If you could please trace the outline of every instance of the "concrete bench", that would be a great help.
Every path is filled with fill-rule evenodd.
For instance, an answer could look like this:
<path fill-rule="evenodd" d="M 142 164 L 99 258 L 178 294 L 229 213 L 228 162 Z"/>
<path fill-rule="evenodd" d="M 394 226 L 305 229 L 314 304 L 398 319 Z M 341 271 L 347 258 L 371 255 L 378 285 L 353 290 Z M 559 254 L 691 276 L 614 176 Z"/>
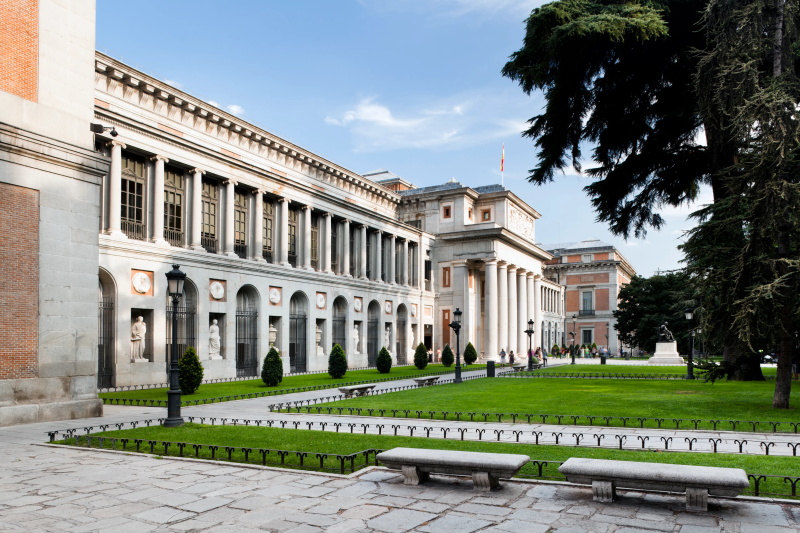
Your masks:
<path fill-rule="evenodd" d="M 523 371 L 527 369 L 527 365 L 523 364 L 515 364 L 511 367 L 514 372 L 518 372 Z"/>
<path fill-rule="evenodd" d="M 428 449 L 402 448 L 395 448 L 377 454 L 377 459 L 389 468 L 403 471 L 405 485 L 418 485 L 429 479 L 430 473 L 436 473 L 458 475 L 472 475 L 475 490 L 488 491 L 500 487 L 499 478 L 512 478 L 531 459 L 525 455 Z"/>
<path fill-rule="evenodd" d="M 428 377 L 414 378 L 414 382 L 416 383 L 418 387 L 430 386 L 434 384 L 438 380 L 440 376 L 430 376 Z"/>
<path fill-rule="evenodd" d="M 366 395 L 370 391 L 377 385 L 375 384 L 367 384 L 363 385 L 357 385 L 341 387 L 338 390 L 347 398 L 358 397 Z"/>
<path fill-rule="evenodd" d="M 605 502 L 612 502 L 616 495 L 616 488 L 621 488 L 675 492 L 684 492 L 686 496 L 686 510 L 691 511 L 706 511 L 708 496 L 736 496 L 749 486 L 747 474 L 743 469 L 638 462 L 579 458 L 570 458 L 557 469 L 572 483 L 592 485 L 594 501 Z"/>

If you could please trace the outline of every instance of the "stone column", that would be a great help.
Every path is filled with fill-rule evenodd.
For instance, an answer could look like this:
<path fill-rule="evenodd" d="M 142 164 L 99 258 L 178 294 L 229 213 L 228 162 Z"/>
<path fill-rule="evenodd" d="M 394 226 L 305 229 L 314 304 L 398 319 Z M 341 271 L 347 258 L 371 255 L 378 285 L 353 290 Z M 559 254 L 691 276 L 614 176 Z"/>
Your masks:
<path fill-rule="evenodd" d="M 192 175 L 191 221 L 191 233 L 190 238 L 191 248 L 196 251 L 205 251 L 202 244 L 202 220 L 203 216 L 202 209 L 202 177 L 205 171 L 197 168 L 190 171 Z"/>
<path fill-rule="evenodd" d="M 289 249 L 288 242 L 288 236 L 289 200 L 285 198 L 280 198 L 276 204 L 279 208 L 277 213 L 279 230 L 278 246 L 279 250 L 278 263 L 284 266 L 291 266 L 288 260 L 288 253 Z"/>
<path fill-rule="evenodd" d="M 126 236 L 121 230 L 121 181 L 122 163 L 121 150 L 127 146 L 120 141 L 112 140 L 107 144 L 111 149 L 111 163 L 109 173 L 109 193 L 108 197 L 109 201 L 109 214 L 107 234 L 117 236 Z"/>
<path fill-rule="evenodd" d="M 332 213 L 324 213 L 322 220 L 322 241 L 321 245 L 322 259 L 322 270 L 326 273 L 332 273 L 331 266 L 331 235 Z"/>
<path fill-rule="evenodd" d="M 533 292 L 535 296 L 534 307 L 534 318 L 536 333 L 534 340 L 534 351 L 536 347 L 541 347 L 544 351 L 545 347 L 541 346 L 542 332 L 542 308 L 543 302 L 541 286 L 541 275 L 536 275 L 533 283 L 534 287 Z"/>
<path fill-rule="evenodd" d="M 471 320 L 469 306 L 469 271 L 467 261 L 463 260 L 452 262 L 452 271 L 453 275 L 452 279 L 453 295 L 453 310 L 458 307 L 462 312 L 462 326 L 460 332 L 461 353 L 463 354 L 463 350 L 470 338 L 469 332 L 471 324 Z M 455 350 L 455 343 L 451 341 L 451 348 Z"/>
<path fill-rule="evenodd" d="M 518 315 L 517 312 L 517 267 L 509 264 L 508 271 L 508 298 L 507 302 L 508 310 L 508 351 L 513 350 L 517 355 L 520 351 L 517 342 Z"/>
<path fill-rule="evenodd" d="M 498 303 L 498 316 L 499 328 L 498 335 L 499 339 L 498 352 L 498 356 L 500 350 L 505 350 L 508 352 L 508 282 L 507 263 L 499 260 L 497 277 L 498 283 L 497 299 Z"/>
<path fill-rule="evenodd" d="M 479 353 L 485 343 L 485 335 L 483 326 L 484 322 L 482 318 L 481 289 L 481 276 L 479 270 L 474 270 L 474 276 L 475 286 L 474 290 L 475 298 L 475 329 L 473 337 L 473 343 Z"/>
<path fill-rule="evenodd" d="M 408 257 L 409 253 L 409 243 L 407 238 L 403 240 L 402 253 L 402 259 L 401 282 L 403 286 L 408 286 L 409 282 L 409 261 Z"/>
<path fill-rule="evenodd" d="M 527 287 L 526 278 L 527 272 L 523 269 L 517 269 L 517 291 L 518 295 L 517 302 L 518 328 L 518 338 L 517 345 L 518 349 L 522 354 L 526 354 L 527 348 L 527 336 L 524 331 L 528 328 L 527 322 L 530 317 L 527 316 Z"/>
<path fill-rule="evenodd" d="M 367 256 L 367 241 L 368 235 L 367 230 L 367 226 L 363 224 L 359 226 L 359 270 L 358 268 L 359 279 L 366 280 L 367 279 L 367 263 L 369 259 Z"/>
<path fill-rule="evenodd" d="M 343 220 L 343 232 L 342 261 L 340 262 L 341 266 L 341 274 L 347 277 L 351 277 L 350 270 L 350 220 Z"/>
<path fill-rule="evenodd" d="M 486 275 L 485 273 L 485 294 L 484 298 L 485 302 L 486 326 L 484 332 L 486 337 L 485 342 L 484 359 L 497 361 L 499 352 L 498 343 L 498 263 L 496 259 L 485 260 Z"/>
<path fill-rule="evenodd" d="M 310 206 L 305 206 L 302 208 L 303 228 L 303 251 L 302 268 L 306 270 L 312 270 L 311 263 L 311 256 L 312 210 Z"/>
<path fill-rule="evenodd" d="M 227 179 L 224 183 L 226 187 L 225 190 L 224 218 L 225 224 L 224 241 L 224 255 L 229 256 L 236 256 L 234 249 L 234 211 L 235 207 L 234 198 L 236 182 Z"/>
<path fill-rule="evenodd" d="M 157 155 L 150 158 L 154 163 L 153 207 L 152 241 L 158 245 L 166 246 L 168 244 L 164 237 L 164 169 L 165 163 L 169 161 L 165 156 Z"/>
<path fill-rule="evenodd" d="M 390 237 L 389 241 L 388 278 L 388 282 L 393 285 L 396 284 L 396 235 L 392 234 Z"/>
<path fill-rule="evenodd" d="M 383 259 L 382 240 L 383 232 L 378 229 L 375 233 L 376 242 L 375 251 L 375 268 L 374 279 L 377 281 L 383 281 L 381 273 L 383 267 L 382 263 Z"/>
<path fill-rule="evenodd" d="M 540 324 L 537 324 L 536 319 L 537 319 L 535 309 L 535 289 L 534 284 L 535 274 L 529 271 L 526 276 L 527 310 L 527 319 L 534 319 L 534 327 L 535 333 L 532 339 L 532 349 L 536 349 L 536 337 L 539 333 L 540 328 Z"/>
<path fill-rule="evenodd" d="M 252 251 L 250 255 L 253 260 L 264 262 L 263 253 L 263 227 L 264 207 L 263 190 L 259 189 L 253 191 L 254 205 L 253 240 Z"/>

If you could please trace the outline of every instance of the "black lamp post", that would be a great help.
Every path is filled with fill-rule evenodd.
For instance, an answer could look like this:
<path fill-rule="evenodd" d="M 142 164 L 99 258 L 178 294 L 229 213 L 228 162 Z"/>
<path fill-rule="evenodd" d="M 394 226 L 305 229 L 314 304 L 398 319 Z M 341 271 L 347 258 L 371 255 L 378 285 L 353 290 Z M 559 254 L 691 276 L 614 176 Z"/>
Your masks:
<path fill-rule="evenodd" d="M 172 342 L 170 363 L 168 399 L 168 410 L 167 417 L 163 422 L 164 427 L 177 427 L 183 425 L 184 421 L 181 416 L 181 392 L 179 384 L 177 326 L 177 308 L 179 300 L 182 296 L 184 283 L 186 277 L 185 273 L 179 270 L 179 265 L 174 264 L 172 270 L 166 274 L 168 282 L 168 292 L 172 299 Z"/>
<path fill-rule="evenodd" d="M 528 370 L 531 371 L 533 370 L 533 366 L 532 360 L 533 356 L 532 349 L 532 336 L 535 332 L 534 327 L 534 323 L 533 319 L 528 319 L 528 329 L 524 331 L 528 337 L 528 347 L 529 345 L 528 354 Z"/>
<path fill-rule="evenodd" d="M 460 354 L 460 337 L 461 321 L 462 311 L 457 307 L 453 313 L 454 319 L 449 325 L 455 333 L 457 342 L 455 374 L 454 383 L 462 383 L 461 375 Z"/>
<path fill-rule="evenodd" d="M 572 365 L 576 364 L 575 361 L 575 346 L 576 330 L 576 326 L 577 318 L 576 314 L 572 314 L 573 327 L 573 331 L 569 333 L 572 337 L 571 363 Z"/>
<path fill-rule="evenodd" d="M 693 309 L 689 308 L 685 308 L 685 318 L 689 323 L 691 330 L 691 340 L 689 353 L 687 367 L 687 374 L 685 379 L 690 380 L 694 380 L 695 378 L 693 371 L 693 360 L 694 342 L 695 332 L 692 326 L 693 313 Z"/>

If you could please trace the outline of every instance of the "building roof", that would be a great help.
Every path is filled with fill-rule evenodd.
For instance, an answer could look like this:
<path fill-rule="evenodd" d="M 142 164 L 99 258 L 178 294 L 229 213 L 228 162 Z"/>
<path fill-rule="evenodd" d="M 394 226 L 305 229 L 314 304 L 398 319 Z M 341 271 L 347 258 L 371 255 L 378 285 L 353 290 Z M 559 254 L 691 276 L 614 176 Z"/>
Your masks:
<path fill-rule="evenodd" d="M 545 244 L 539 244 L 539 247 L 555 255 L 560 255 L 566 253 L 575 253 L 581 251 L 604 249 L 616 249 L 614 245 L 601 241 L 598 239 L 588 239 L 583 241 L 567 243 Z"/>

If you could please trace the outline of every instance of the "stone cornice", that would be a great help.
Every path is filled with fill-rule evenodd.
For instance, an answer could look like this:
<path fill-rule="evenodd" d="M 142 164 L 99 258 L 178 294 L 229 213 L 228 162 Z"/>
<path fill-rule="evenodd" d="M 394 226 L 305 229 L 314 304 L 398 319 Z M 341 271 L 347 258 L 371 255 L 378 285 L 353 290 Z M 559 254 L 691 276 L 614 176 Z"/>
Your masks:
<path fill-rule="evenodd" d="M 553 259 L 553 256 L 515 233 L 505 228 L 499 227 L 477 230 L 470 230 L 439 234 L 437 238 L 442 241 L 447 242 L 454 241 L 461 242 L 469 240 L 499 240 L 504 242 L 515 248 L 523 251 L 544 262 Z"/>
<path fill-rule="evenodd" d="M 394 208 L 400 203 L 400 196 L 384 187 L 241 119 L 143 73 L 100 52 L 96 52 L 95 72 L 98 79 L 106 79 L 106 93 L 153 112 L 168 120 L 176 121 L 195 130 L 201 134 L 219 138 L 237 149 L 249 152 L 259 158 L 264 158 L 264 151 L 278 155 L 293 169 L 300 169 L 305 174 L 334 184 L 352 193 L 361 189 L 363 196 L 371 195 L 379 198 Z M 173 130 L 173 134 L 181 135 L 179 130 Z"/>

